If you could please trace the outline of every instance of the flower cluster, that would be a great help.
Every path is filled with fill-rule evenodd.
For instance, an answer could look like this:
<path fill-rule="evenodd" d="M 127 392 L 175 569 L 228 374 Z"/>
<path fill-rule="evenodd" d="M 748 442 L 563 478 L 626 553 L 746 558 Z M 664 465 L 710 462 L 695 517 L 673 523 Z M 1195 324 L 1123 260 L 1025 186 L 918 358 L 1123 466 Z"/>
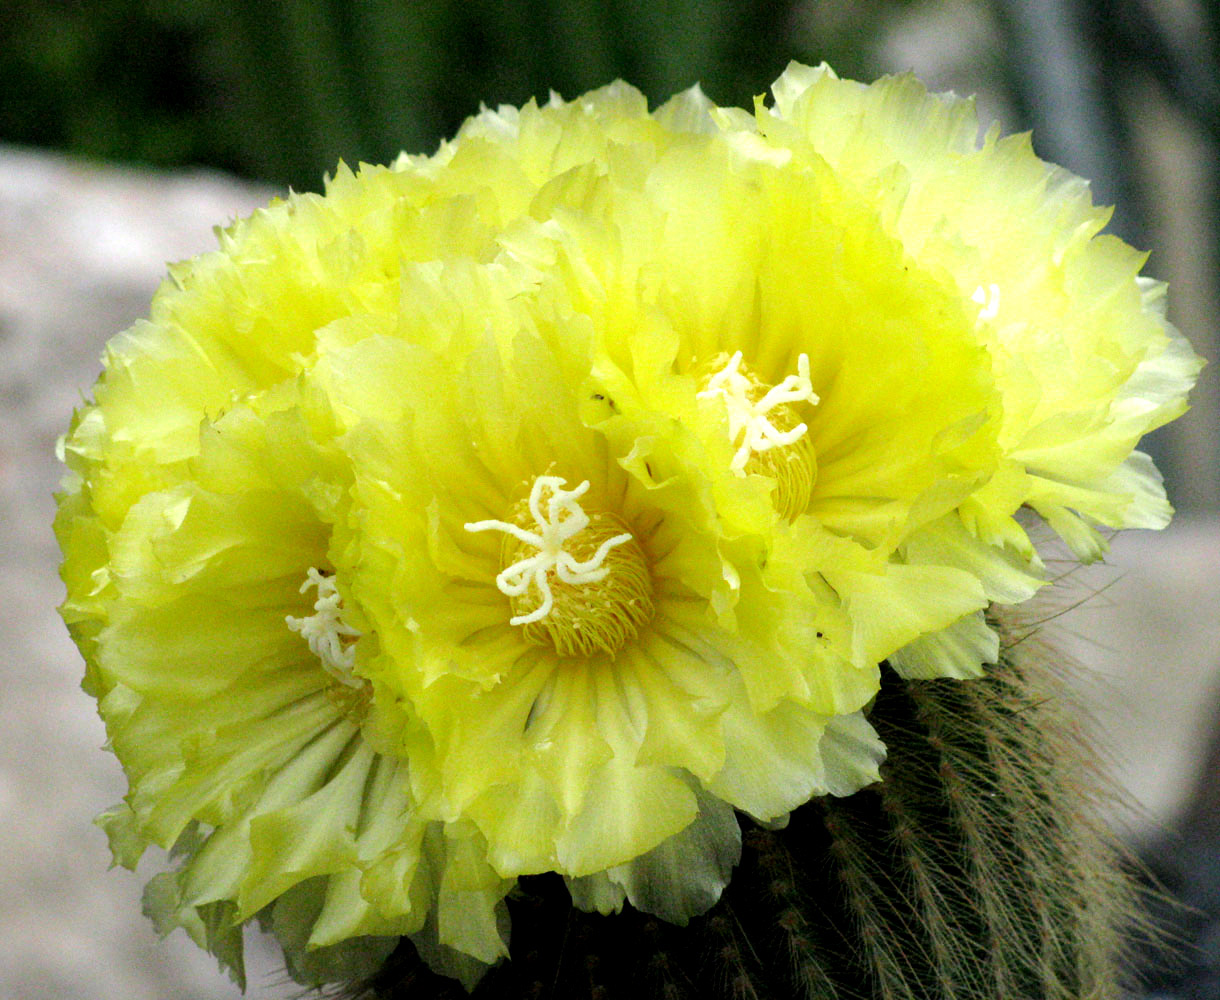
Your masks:
<path fill-rule="evenodd" d="M 899 77 L 864 86 L 794 63 L 752 112 L 714 107 L 695 87 L 650 113 L 641 95 L 620 82 L 571 102 L 482 111 L 434 155 L 336 173 L 324 195 L 293 195 L 220 233 L 220 250 L 172 268 L 148 318 L 110 342 L 103 376 L 60 447 L 69 468 L 57 523 L 68 593 L 63 609 L 131 790 L 103 819 L 117 861 L 132 867 L 150 843 L 172 851 L 177 866 L 151 882 L 146 901 L 160 928 L 183 927 L 241 976 L 240 925 L 256 916 L 280 938 L 294 976 L 315 983 L 371 970 L 404 934 L 435 967 L 469 982 L 506 953 L 505 897 L 521 874 L 560 872 L 577 906 L 610 912 L 626 902 L 679 924 L 710 907 L 741 852 L 737 812 L 773 825 L 813 796 L 849 794 L 875 781 L 885 750 L 866 718 L 885 660 L 905 678 L 979 677 L 998 649 L 983 610 L 1026 600 L 1044 581 L 1039 557 L 1015 514 L 1031 507 L 1085 560 L 1102 554 L 1100 527 L 1162 527 L 1170 511 L 1139 437 L 1182 412 L 1199 363 L 1164 317 L 1162 287 L 1139 276 L 1141 256 L 1109 236 L 1083 182 L 1035 158 L 1025 137 L 979 139 L 972 105 Z"/>

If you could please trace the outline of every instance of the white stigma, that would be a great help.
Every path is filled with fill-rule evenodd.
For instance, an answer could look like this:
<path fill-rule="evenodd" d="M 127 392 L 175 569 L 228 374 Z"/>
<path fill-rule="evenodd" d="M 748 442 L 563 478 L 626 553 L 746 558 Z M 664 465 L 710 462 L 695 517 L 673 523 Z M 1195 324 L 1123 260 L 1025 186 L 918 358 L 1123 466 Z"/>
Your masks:
<path fill-rule="evenodd" d="M 552 476 L 540 476 L 535 479 L 528 500 L 528 507 L 538 531 L 528 531 L 514 524 L 498 520 L 486 520 L 464 524 L 465 530 L 472 532 L 494 530 L 501 531 L 538 550 L 536 554 L 513 563 L 498 574 L 495 582 L 500 592 L 511 597 L 522 595 L 533 585 L 542 596 L 541 604 L 531 613 L 510 618 L 510 625 L 523 625 L 540 620 L 550 613 L 555 603 L 548 576 L 552 571 L 565 583 L 575 585 L 594 583 L 604 579 L 610 570 L 602 565 L 610 549 L 631 540 L 632 534 L 622 533 L 603 542 L 590 559 L 580 562 L 564 549 L 564 544 L 586 528 L 591 521 L 577 501 L 590 487 L 587 480 L 572 490 L 563 489 L 566 479 Z M 544 513 L 542 509 L 544 488 L 550 490 Z"/>
<path fill-rule="evenodd" d="M 977 317 L 977 323 L 991 322 L 998 315 L 1000 298 L 1000 290 L 997 284 L 992 283 L 985 287 L 981 285 L 977 287 L 970 299 L 981 307 Z"/>
<path fill-rule="evenodd" d="M 807 425 L 803 422 L 786 431 L 781 431 L 773 425 L 767 414 L 777 406 L 804 401 L 816 405 L 820 398 L 813 392 L 809 374 L 809 357 L 803 353 L 798 356 L 798 374 L 786 376 L 780 383 L 773 386 L 755 403 L 749 396 L 756 383 L 739 371 L 743 353 L 737 350 L 723 369 L 711 376 L 705 389 L 697 394 L 697 398 L 712 398 L 719 395 L 724 398 L 728 414 L 730 439 L 738 448 L 729 467 L 739 476 L 745 476 L 745 468 L 754 453 L 793 444 L 807 432 Z"/>
<path fill-rule="evenodd" d="M 342 641 L 343 637 L 355 638 L 361 634 L 342 622 L 341 598 L 332 576 L 323 575 L 318 569 L 310 567 L 307 573 L 307 578 L 300 588 L 300 594 L 316 586 L 319 595 L 314 604 L 314 613 L 304 618 L 286 616 L 285 620 L 290 630 L 300 633 L 324 668 L 335 680 L 348 687 L 361 688 L 364 682 L 353 675 L 355 652 L 351 646 L 345 646 Z"/>

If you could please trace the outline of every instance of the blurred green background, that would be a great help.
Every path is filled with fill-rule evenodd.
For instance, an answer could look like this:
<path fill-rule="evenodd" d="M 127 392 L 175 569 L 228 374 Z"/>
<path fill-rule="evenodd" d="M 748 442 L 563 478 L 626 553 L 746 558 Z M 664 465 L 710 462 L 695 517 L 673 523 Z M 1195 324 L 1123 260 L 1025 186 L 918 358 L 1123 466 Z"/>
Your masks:
<path fill-rule="evenodd" d="M 1038 152 L 1091 179 L 1097 201 L 1118 205 L 1112 229 L 1138 247 L 1157 247 L 1147 271 L 1174 284 L 1173 317 L 1205 356 L 1220 356 L 1215 320 L 1220 303 L 1220 0 L 531 0 L 175 0 L 5 0 L 0 20 L 0 142 L 59 149 L 78 157 L 157 167 L 206 166 L 296 190 L 318 190 L 338 160 L 384 162 L 401 151 L 430 152 L 481 104 L 519 103 L 556 91 L 568 98 L 622 76 L 657 102 L 698 81 L 717 103 L 747 104 L 775 79 L 789 60 L 829 61 L 841 75 L 869 80 L 885 72 L 915 69 L 932 88 L 979 94 L 983 121 L 999 118 L 1007 132 L 1032 127 Z M 1202 412 L 1153 437 L 1149 447 L 1172 478 L 1176 500 L 1183 508 L 1220 510 L 1220 381 L 1208 373 L 1194 399 Z"/>
<path fill-rule="evenodd" d="M 846 74 L 868 74 L 870 42 L 886 19 L 908 4 L 895 1 L 854 4 L 852 17 L 823 19 L 790 0 L 720 3 L 691 0 L 566 0 L 265 0 L 261 2 L 94 0 L 79 3 L 6 0 L 0 48 L 0 139 L 56 147 L 82 155 L 157 165 L 206 164 L 297 189 L 315 189 L 337 160 L 381 162 L 403 149 L 429 152 L 483 102 L 519 104 L 554 90 L 568 97 L 623 76 L 657 101 L 697 81 L 719 102 L 740 103 L 765 90 L 791 57 L 828 58 Z"/>

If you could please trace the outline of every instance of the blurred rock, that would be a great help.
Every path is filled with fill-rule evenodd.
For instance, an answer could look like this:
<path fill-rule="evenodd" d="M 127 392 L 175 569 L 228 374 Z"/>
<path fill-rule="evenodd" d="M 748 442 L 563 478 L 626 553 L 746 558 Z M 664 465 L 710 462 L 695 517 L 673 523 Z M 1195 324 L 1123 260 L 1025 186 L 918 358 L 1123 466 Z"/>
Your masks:
<path fill-rule="evenodd" d="M 211 228 L 268 201 L 272 192 L 209 173 L 165 175 L 99 167 L 0 146 L 0 532 L 0 636 L 2 640 L 0 722 L 5 738 L 0 745 L 0 996 L 13 1000 L 86 997 L 101 1000 L 219 999 L 241 995 L 206 956 L 179 934 L 160 945 L 140 910 L 141 877 L 109 870 L 105 836 L 90 824 L 93 816 L 119 799 L 126 789 L 116 760 L 100 750 L 105 737 L 91 701 L 78 690 L 82 664 L 55 610 L 63 595 L 57 575 L 58 550 L 51 532 L 52 494 L 60 475 L 53 445 L 100 371 L 99 353 L 106 339 L 145 313 L 167 262 L 215 247 Z M 276 967 L 255 949 L 250 997 L 284 996 L 283 989 L 263 990 Z"/>
<path fill-rule="evenodd" d="M 1105 565 L 1073 569 L 1060 587 L 1059 603 L 1077 605 L 1046 625 L 1056 643 L 1088 669 L 1081 683 L 1109 759 L 1105 764 L 1133 800 L 1135 811 L 1116 809 L 1111 817 L 1140 846 L 1156 840 L 1183 817 L 1201 775 L 1208 748 L 1220 729 L 1220 517 L 1179 517 L 1165 532 L 1123 532 L 1114 539 Z"/>

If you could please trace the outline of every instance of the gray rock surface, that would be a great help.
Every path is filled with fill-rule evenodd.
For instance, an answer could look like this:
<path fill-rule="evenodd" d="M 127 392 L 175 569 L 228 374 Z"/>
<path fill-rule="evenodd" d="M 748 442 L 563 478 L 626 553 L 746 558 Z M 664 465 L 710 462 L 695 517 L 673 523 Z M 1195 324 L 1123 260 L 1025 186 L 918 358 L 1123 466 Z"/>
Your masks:
<path fill-rule="evenodd" d="M 63 595 L 51 522 L 60 470 L 54 456 L 55 441 L 100 370 L 99 356 L 104 341 L 143 314 L 169 260 L 187 257 L 216 245 L 210 229 L 267 201 L 272 193 L 211 174 L 164 175 L 118 171 L 0 146 L 0 533 L 0 684 L 0 996 L 14 1000 L 57 998 L 152 1000 L 237 997 L 238 990 L 180 933 L 160 943 L 140 911 L 140 890 L 148 872 L 110 871 L 104 834 L 90 824 L 93 816 L 119 799 L 126 788 L 116 760 L 100 749 L 106 736 L 90 700 L 78 690 L 82 664 L 55 610 Z M 275 966 L 265 956 L 251 978 L 253 997 L 286 996 L 284 989 L 263 988 Z"/>
<path fill-rule="evenodd" d="M 59 556 L 50 528 L 58 473 L 54 443 L 98 373 L 103 341 L 142 315 L 168 261 L 214 247 L 210 228 L 267 201 L 271 192 L 211 174 L 155 174 L 101 168 L 25 151 L 0 148 L 0 546 L 1 731 L 0 752 L 0 996 L 14 1000 L 51 997 L 147 1000 L 237 997 L 237 989 L 180 933 L 160 944 L 139 911 L 140 888 L 147 875 L 108 870 L 106 840 L 90 819 L 121 796 L 125 787 L 116 760 L 100 749 L 105 737 L 92 703 L 78 688 L 82 664 L 54 609 L 63 596 L 56 572 Z M 1132 821 L 1137 839 L 1173 820 L 1200 764 L 1220 691 L 1220 519 L 1185 520 L 1161 535 L 1134 533 L 1116 539 L 1112 566 L 1071 574 L 1069 598 L 1109 587 L 1070 613 L 1047 623 L 1101 679 L 1088 687 L 1089 699 L 1115 750 L 1114 771 L 1143 803 L 1147 815 Z M 251 997 L 291 997 L 265 943 L 251 935 Z"/>

